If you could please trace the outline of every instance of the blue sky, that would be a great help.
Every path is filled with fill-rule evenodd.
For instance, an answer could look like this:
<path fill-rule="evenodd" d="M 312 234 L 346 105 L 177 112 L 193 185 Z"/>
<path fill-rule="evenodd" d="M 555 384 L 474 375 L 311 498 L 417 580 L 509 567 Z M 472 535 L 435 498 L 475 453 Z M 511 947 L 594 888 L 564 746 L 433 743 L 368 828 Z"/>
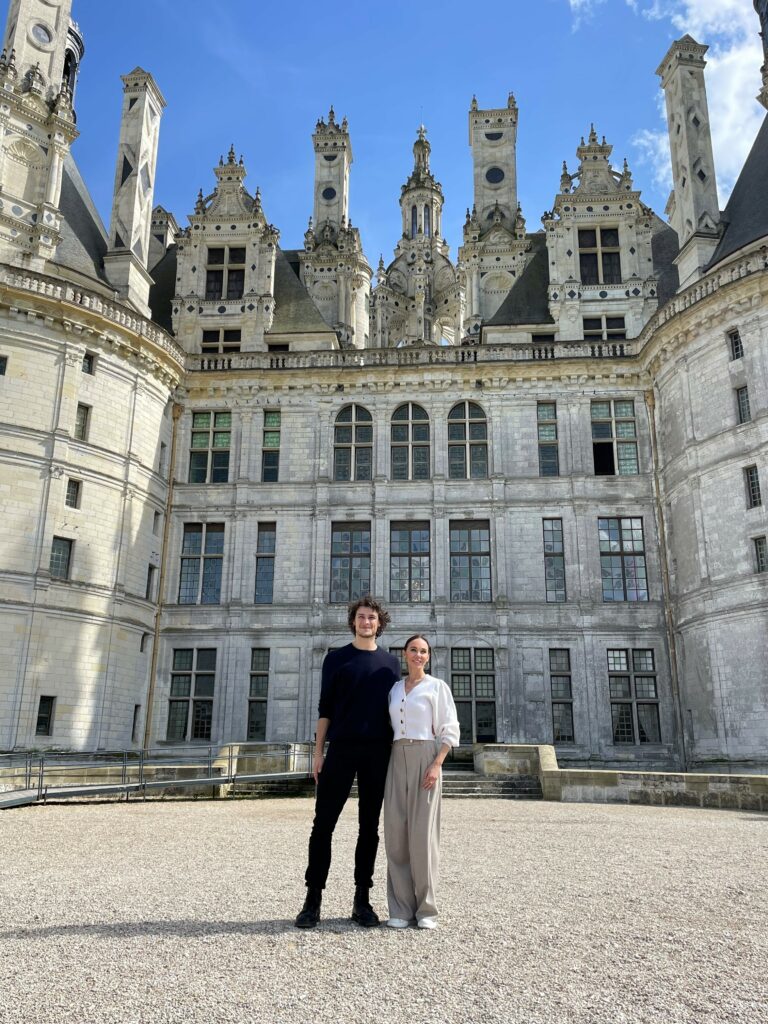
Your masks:
<path fill-rule="evenodd" d="M 73 14 L 85 36 L 86 50 L 76 100 L 80 137 L 72 150 L 105 222 L 109 218 L 124 74 L 139 65 L 153 74 L 168 103 L 162 121 L 155 199 L 185 225 L 200 186 L 206 194 L 213 188 L 213 166 L 232 143 L 245 160 L 250 192 L 260 185 L 266 217 L 280 229 L 283 248 L 301 247 L 312 204 L 313 155 L 310 137 L 316 121 L 333 104 L 339 117 L 348 116 L 354 155 L 350 195 L 350 216 L 361 231 L 368 260 L 375 267 L 381 252 L 388 263 L 400 232 L 399 191 L 412 166 L 412 143 L 423 120 L 432 146 L 432 168 L 445 193 L 443 231 L 455 259 L 466 208 L 473 200 L 467 112 L 474 93 L 481 107 L 503 106 L 511 89 L 519 103 L 518 192 L 529 230 L 537 230 L 557 191 L 563 158 L 575 170 L 575 148 L 592 123 L 613 144 L 615 165 L 627 157 L 645 201 L 662 216 L 670 185 L 662 96 L 655 70 L 671 42 L 687 31 L 710 46 L 707 85 L 722 206 L 765 112 L 754 99 L 760 85 L 761 48 L 752 0 L 514 0 L 477 7 L 480 20 L 471 20 L 472 5 L 454 0 L 355 5 L 337 2 L 218 0 L 134 0 L 119 6 L 111 0 L 73 0 Z"/>

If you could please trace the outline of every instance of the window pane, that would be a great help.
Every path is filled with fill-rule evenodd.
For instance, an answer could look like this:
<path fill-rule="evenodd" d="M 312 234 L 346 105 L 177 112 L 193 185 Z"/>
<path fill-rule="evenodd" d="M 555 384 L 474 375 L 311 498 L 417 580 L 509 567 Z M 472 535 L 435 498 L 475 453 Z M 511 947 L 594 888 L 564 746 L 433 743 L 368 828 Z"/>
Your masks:
<path fill-rule="evenodd" d="M 629 676 L 612 676 L 609 680 L 610 697 L 618 699 L 629 699 L 632 697 L 630 680 Z"/>
<path fill-rule="evenodd" d="M 207 449 L 205 452 L 194 452 L 190 454 L 189 479 L 189 483 L 205 483 L 207 479 L 208 455 Z"/>
<path fill-rule="evenodd" d="M 466 745 L 470 744 L 474 741 L 472 724 L 472 704 L 468 701 L 456 701 L 456 708 L 460 729 L 460 742 Z"/>
<path fill-rule="evenodd" d="M 481 445 L 475 444 L 470 447 L 470 477 L 473 479 L 485 479 L 488 475 L 487 445 L 483 444 Z"/>
<path fill-rule="evenodd" d="M 609 671 L 617 671 L 619 672 L 628 670 L 628 661 L 627 652 L 623 650 L 609 650 L 607 653 Z"/>
<path fill-rule="evenodd" d="M 653 650 L 645 650 L 641 649 L 632 651 L 633 663 L 634 672 L 654 672 L 654 655 Z"/>
<path fill-rule="evenodd" d="M 554 672 L 561 671 L 569 672 L 570 668 L 570 654 L 568 649 L 550 649 L 549 653 L 550 663 L 550 670 Z"/>
<path fill-rule="evenodd" d="M 197 671 L 214 671 L 216 666 L 216 660 L 217 652 L 215 648 L 203 648 L 197 650 Z"/>
<path fill-rule="evenodd" d="M 265 451 L 262 455 L 262 482 L 277 482 L 279 471 L 279 452 L 275 451 L 269 452 Z"/>
<path fill-rule="evenodd" d="M 276 528 L 274 525 L 260 524 L 258 529 L 257 546 L 258 554 L 275 553 L 276 535 Z"/>
<path fill-rule="evenodd" d="M 247 740 L 251 741 L 265 741 L 266 735 L 267 702 L 263 700 L 249 700 L 248 711 Z"/>
<path fill-rule="evenodd" d="M 201 597 L 201 604 L 218 604 L 220 601 L 222 570 L 222 558 L 204 558 L 203 579 Z"/>
<path fill-rule="evenodd" d="M 195 696 L 200 697 L 212 697 L 214 692 L 215 678 L 213 674 L 197 674 L 195 678 Z"/>
<path fill-rule="evenodd" d="M 334 481 L 349 481 L 351 478 L 351 448 L 334 448 Z"/>
<path fill-rule="evenodd" d="M 566 699 L 570 699 L 572 695 L 571 690 L 571 681 L 570 676 L 557 676 L 553 675 L 551 678 L 551 693 L 553 698 Z"/>
<path fill-rule="evenodd" d="M 193 701 L 193 713 L 192 736 L 192 740 L 209 740 L 211 737 L 212 713 L 212 701 L 207 700 L 199 701 Z"/>
<path fill-rule="evenodd" d="M 613 740 L 614 744 L 629 743 L 634 743 L 634 729 L 632 719 L 632 704 L 612 704 L 611 708 L 612 714 Z"/>
<path fill-rule="evenodd" d="M 372 479 L 372 448 L 361 448 L 357 447 L 355 451 L 355 479 L 359 481 L 366 481 Z"/>
<path fill-rule="evenodd" d="M 469 648 L 454 648 L 451 652 L 451 668 L 458 671 L 468 671 L 472 668 L 471 657 L 471 652 Z"/>
<path fill-rule="evenodd" d="M 573 712 L 571 703 L 552 703 L 553 728 L 553 741 L 556 743 L 574 743 Z"/>
<path fill-rule="evenodd" d="M 191 692 L 191 675 L 179 674 L 181 675 L 172 675 L 171 679 L 170 694 L 173 697 L 189 697 Z"/>
<path fill-rule="evenodd" d="M 413 480 L 429 478 L 429 447 L 413 447 Z"/>
<path fill-rule="evenodd" d="M 659 713 L 659 709 L 657 704 L 637 704 L 639 743 L 661 743 Z"/>
<path fill-rule="evenodd" d="M 270 649 L 252 649 L 251 670 L 255 672 L 267 672 L 269 668 L 270 654 Z"/>
<path fill-rule="evenodd" d="M 635 696 L 639 699 L 657 699 L 657 687 L 655 677 L 643 676 L 635 676 Z"/>
<path fill-rule="evenodd" d="M 454 479 L 466 479 L 466 449 L 464 445 L 450 445 L 448 449 L 449 478 Z"/>
<path fill-rule="evenodd" d="M 224 543 L 224 528 L 223 524 L 208 524 L 206 531 L 205 542 L 205 554 L 219 554 L 223 553 Z"/>
<path fill-rule="evenodd" d="M 476 671 L 484 671 L 489 672 L 494 670 L 494 653 L 493 649 L 481 648 L 474 651 L 475 659 L 474 657 Z"/>
<path fill-rule="evenodd" d="M 169 715 L 167 733 L 167 741 L 184 741 L 186 736 L 188 709 L 189 701 L 169 701 Z"/>
<path fill-rule="evenodd" d="M 175 649 L 173 653 L 173 667 L 174 671 L 191 671 L 193 664 L 193 649 Z"/>
<path fill-rule="evenodd" d="M 494 743 L 496 740 L 496 708 L 495 703 L 485 703 L 477 702 L 476 707 L 476 742 Z"/>

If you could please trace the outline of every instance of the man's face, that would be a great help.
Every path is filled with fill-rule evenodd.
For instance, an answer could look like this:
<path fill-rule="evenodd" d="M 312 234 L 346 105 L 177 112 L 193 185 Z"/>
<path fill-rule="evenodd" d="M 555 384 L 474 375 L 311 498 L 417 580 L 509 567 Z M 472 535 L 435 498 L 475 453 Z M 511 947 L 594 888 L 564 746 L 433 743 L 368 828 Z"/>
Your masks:
<path fill-rule="evenodd" d="M 355 636 L 363 638 L 370 638 L 376 636 L 379 625 L 379 617 L 377 612 L 367 606 L 362 606 L 357 611 L 355 615 L 354 622 Z"/>

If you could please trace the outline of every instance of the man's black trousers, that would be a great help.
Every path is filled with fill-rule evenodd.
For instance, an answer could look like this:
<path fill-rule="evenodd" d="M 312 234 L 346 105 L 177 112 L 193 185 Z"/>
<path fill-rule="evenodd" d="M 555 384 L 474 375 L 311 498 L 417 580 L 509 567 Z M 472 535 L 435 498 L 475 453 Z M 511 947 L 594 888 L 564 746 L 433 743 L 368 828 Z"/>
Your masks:
<path fill-rule="evenodd" d="M 324 888 L 331 863 L 331 845 L 334 830 L 357 774 L 359 801 L 359 832 L 355 854 L 354 885 L 372 888 L 373 872 L 379 839 L 378 828 L 391 749 L 390 741 L 349 742 L 350 741 L 331 741 L 318 782 L 314 822 L 309 842 L 309 859 L 305 879 L 307 887 Z"/>

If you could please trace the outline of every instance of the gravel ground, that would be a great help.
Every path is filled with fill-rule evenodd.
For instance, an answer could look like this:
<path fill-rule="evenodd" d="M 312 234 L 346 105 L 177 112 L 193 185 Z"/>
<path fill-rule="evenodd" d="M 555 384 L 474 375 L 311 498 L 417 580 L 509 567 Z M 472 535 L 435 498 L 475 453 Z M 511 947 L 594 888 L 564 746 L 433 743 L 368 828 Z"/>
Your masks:
<path fill-rule="evenodd" d="M 716 1024 L 768 1022 L 768 816 L 740 812 L 489 800 L 444 802 L 440 930 L 361 929 L 349 922 L 356 808 L 350 802 L 338 826 L 334 861 L 318 930 L 302 932 L 291 923 L 303 900 L 302 876 L 313 804 L 304 798 L 291 800 L 74 804 L 0 811 L 0 1023 L 5 1024 L 132 1024 L 142 1022 L 183 1024 L 337 1024 L 560 1024 Z M 373 903 L 385 912 L 384 859 L 380 854 Z"/>

